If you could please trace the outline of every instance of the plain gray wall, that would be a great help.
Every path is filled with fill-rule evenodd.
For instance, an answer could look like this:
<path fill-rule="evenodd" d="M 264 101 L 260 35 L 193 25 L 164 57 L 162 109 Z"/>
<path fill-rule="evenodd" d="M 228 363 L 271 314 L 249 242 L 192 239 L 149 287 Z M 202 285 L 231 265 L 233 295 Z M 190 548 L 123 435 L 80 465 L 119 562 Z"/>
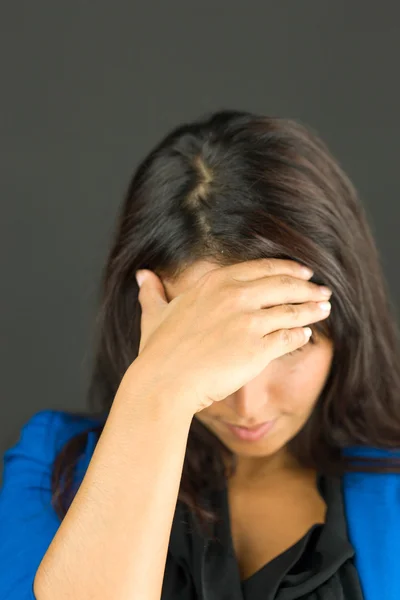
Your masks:
<path fill-rule="evenodd" d="M 172 126 L 218 108 L 238 108 L 298 119 L 318 130 L 356 185 L 370 217 L 394 304 L 399 305 L 400 285 L 398 276 L 400 168 L 399 162 L 400 50 L 399 4 L 393 1 L 367 4 L 363 1 L 239 2 L 195 2 L 175 1 L 139 4 L 131 1 L 34 1 L 3 3 L 0 30 L 1 91 L 0 95 L 2 290 L 1 332 L 2 368 L 0 435 L 2 452 L 17 440 L 21 426 L 35 412 L 45 408 L 84 409 L 97 285 L 116 214 L 130 177 L 139 160 Z"/>

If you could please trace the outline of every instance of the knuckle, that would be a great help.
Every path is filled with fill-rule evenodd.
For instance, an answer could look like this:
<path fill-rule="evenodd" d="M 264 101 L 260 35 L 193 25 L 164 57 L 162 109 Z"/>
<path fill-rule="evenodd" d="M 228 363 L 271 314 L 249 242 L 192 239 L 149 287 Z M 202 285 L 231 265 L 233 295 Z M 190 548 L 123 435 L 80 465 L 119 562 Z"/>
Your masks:
<path fill-rule="evenodd" d="M 260 321 L 259 316 L 256 312 L 252 312 L 250 313 L 246 313 L 245 312 L 244 317 L 246 324 L 247 329 L 252 330 L 257 330 L 260 325 Z"/>
<path fill-rule="evenodd" d="M 284 329 L 280 331 L 280 340 L 283 345 L 286 346 L 291 344 L 293 337 L 293 336 L 291 331 L 287 329 Z"/>
<path fill-rule="evenodd" d="M 296 318 L 296 320 L 299 316 L 299 308 L 295 305 L 291 304 L 287 304 L 283 306 L 285 312 L 292 317 Z"/>
<path fill-rule="evenodd" d="M 221 269 L 214 269 L 204 274 L 195 284 L 195 287 L 203 291 L 207 295 L 213 292 L 222 287 L 225 287 L 221 283 L 222 279 L 221 278 Z"/>
<path fill-rule="evenodd" d="M 205 283 L 219 279 L 221 275 L 221 270 L 220 268 L 216 268 L 210 270 L 204 274 L 202 276 L 199 281 L 201 281 Z"/>
<path fill-rule="evenodd" d="M 249 294 L 249 290 L 246 286 L 242 285 L 237 285 L 232 288 L 231 286 L 227 291 L 231 299 L 233 297 L 237 304 L 241 306 L 243 304 L 248 301 Z"/>
<path fill-rule="evenodd" d="M 288 275 L 281 275 L 280 278 L 280 284 L 291 289 L 293 289 L 297 284 L 296 280 L 292 277 Z"/>
<path fill-rule="evenodd" d="M 271 274 L 275 272 L 276 268 L 276 263 L 270 258 L 265 258 L 263 261 L 263 269 L 265 269 L 265 272 Z"/>

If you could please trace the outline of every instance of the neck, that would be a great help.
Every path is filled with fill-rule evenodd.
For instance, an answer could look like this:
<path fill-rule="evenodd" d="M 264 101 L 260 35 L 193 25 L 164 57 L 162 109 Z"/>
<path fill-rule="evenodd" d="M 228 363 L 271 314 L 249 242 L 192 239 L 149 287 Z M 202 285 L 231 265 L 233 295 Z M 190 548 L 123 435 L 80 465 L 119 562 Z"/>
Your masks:
<path fill-rule="evenodd" d="M 236 455 L 236 461 L 237 463 L 235 472 L 230 479 L 238 485 L 247 486 L 255 486 L 272 483 L 271 481 L 294 479 L 300 479 L 315 478 L 317 472 L 312 468 L 303 466 L 293 455 L 289 453 L 286 447 L 284 447 L 270 456 L 251 457 Z"/>

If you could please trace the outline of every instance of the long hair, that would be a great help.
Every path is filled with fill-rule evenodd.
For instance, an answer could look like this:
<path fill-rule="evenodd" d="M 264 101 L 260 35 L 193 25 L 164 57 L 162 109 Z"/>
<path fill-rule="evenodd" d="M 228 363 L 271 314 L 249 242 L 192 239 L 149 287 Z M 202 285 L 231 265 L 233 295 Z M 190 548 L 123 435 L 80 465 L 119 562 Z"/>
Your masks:
<path fill-rule="evenodd" d="M 316 132 L 297 121 L 233 110 L 221 110 L 175 128 L 143 159 L 133 175 L 116 221 L 114 236 L 102 276 L 95 332 L 95 350 L 92 374 L 87 393 L 90 408 L 107 416 L 124 373 L 138 355 L 141 313 L 135 271 L 141 268 L 151 269 L 160 277 L 174 279 L 196 260 L 209 260 L 223 266 L 253 259 L 273 257 L 296 260 L 315 271 L 311 281 L 327 285 L 333 290 L 331 314 L 326 320 L 311 325 L 311 329 L 333 340 L 334 352 L 330 373 L 310 418 L 287 446 L 303 465 L 324 473 L 340 474 L 357 469 L 379 472 L 399 469 L 398 461 L 390 459 L 355 465 L 342 454 L 342 449 L 350 445 L 398 448 L 400 439 L 399 378 L 399 336 L 394 312 L 365 210 L 352 183 Z M 218 520 L 218 515 L 203 504 L 202 494 L 223 485 L 223 478 L 236 472 L 236 456 L 196 418 L 192 418 L 178 497 L 206 526 Z M 68 441 L 55 459 L 53 475 L 53 504 L 60 518 L 64 517 L 72 498 L 72 475 L 76 457 L 84 450 L 88 431 Z M 225 470 L 223 457 L 230 459 L 230 470 Z M 100 436 L 104 422 L 95 430 Z M 60 488 L 63 476 L 67 484 Z"/>

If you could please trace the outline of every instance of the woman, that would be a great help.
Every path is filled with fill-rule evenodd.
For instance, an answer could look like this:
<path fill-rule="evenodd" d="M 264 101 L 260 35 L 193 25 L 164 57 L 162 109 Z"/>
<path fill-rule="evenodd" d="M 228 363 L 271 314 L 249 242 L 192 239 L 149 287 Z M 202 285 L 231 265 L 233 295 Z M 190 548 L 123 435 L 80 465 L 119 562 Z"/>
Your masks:
<path fill-rule="evenodd" d="M 394 598 L 398 591 L 393 535 L 399 504 L 399 349 L 396 324 L 373 238 L 354 187 L 317 135 L 296 121 L 225 109 L 172 130 L 137 167 L 124 202 L 104 273 L 98 317 L 98 346 L 89 393 L 91 412 L 88 416 L 49 410 L 39 412 L 23 427 L 20 439 L 4 456 L 4 482 L 0 497 L 0 519 L 2 532 L 0 595 L 11 600 L 69 598 L 172 600 L 258 600 Z M 135 275 L 140 269 L 145 277 L 139 292 Z"/>

